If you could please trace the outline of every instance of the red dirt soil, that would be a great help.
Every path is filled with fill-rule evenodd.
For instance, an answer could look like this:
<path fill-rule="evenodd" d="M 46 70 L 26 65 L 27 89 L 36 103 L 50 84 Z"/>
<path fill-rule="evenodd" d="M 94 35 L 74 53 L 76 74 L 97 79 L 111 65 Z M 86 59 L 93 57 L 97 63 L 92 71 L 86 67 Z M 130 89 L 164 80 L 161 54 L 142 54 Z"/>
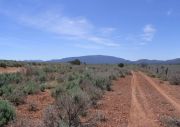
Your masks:
<path fill-rule="evenodd" d="M 0 74 L 7 73 L 14 73 L 21 72 L 25 73 L 26 71 L 26 69 L 22 67 L 5 67 L 7 68 L 0 67 Z M 1 96 L 0 99 L 2 99 Z"/>
<path fill-rule="evenodd" d="M 26 101 L 26 103 L 17 107 L 16 110 L 17 116 L 19 117 L 23 117 L 23 118 L 25 117 L 31 119 L 38 120 L 36 119 L 41 119 L 42 117 L 43 108 L 44 110 L 46 107 L 54 102 L 54 98 L 51 97 L 50 91 L 46 90 L 45 92 L 41 92 L 37 94 L 33 95 L 31 95 L 27 96 Z M 29 105 L 31 104 L 35 104 L 37 107 L 37 111 L 29 111 Z"/>
<path fill-rule="evenodd" d="M 46 92 L 41 92 L 34 95 L 31 95 L 27 96 L 26 101 L 25 99 L 25 104 L 20 105 L 16 107 L 16 114 L 17 116 L 16 121 L 18 122 L 22 120 L 25 120 L 23 121 L 27 123 L 30 124 L 25 126 L 27 127 L 40 127 L 41 125 L 43 112 L 45 108 L 49 105 L 54 103 L 55 100 L 54 99 L 51 95 L 49 90 L 44 91 Z M 37 109 L 37 111 L 30 111 L 29 108 L 30 104 L 35 104 Z M 10 127 L 20 127 L 19 122 L 18 125 L 16 125 L 17 123 L 7 126 Z M 28 122 L 24 121 L 27 120 Z"/>
<path fill-rule="evenodd" d="M 128 76 L 124 78 L 119 79 L 121 80 L 115 81 L 113 82 L 112 91 L 108 92 L 105 93 L 102 99 L 98 103 L 98 108 L 96 109 L 90 109 L 90 118 L 93 117 L 97 117 L 95 116 L 99 113 L 103 115 L 108 120 L 102 122 L 98 122 L 98 127 L 127 127 L 128 125 L 128 120 L 130 112 L 131 102 L 131 76 Z"/>
<path fill-rule="evenodd" d="M 24 71 L 24 68 L 18 67 L 10 67 L 4 68 L 0 67 L 0 74 L 5 73 L 14 73 Z"/>
<path fill-rule="evenodd" d="M 180 87 L 178 86 L 168 85 L 167 82 L 163 83 L 160 83 L 160 80 L 148 77 L 144 73 L 140 72 L 132 72 L 132 76 L 127 76 L 126 78 L 115 81 L 113 87 L 112 86 L 113 91 L 106 93 L 103 98 L 100 102 L 101 104 L 98 109 L 91 109 L 93 115 L 99 111 L 105 115 L 107 121 L 98 123 L 98 127 L 166 127 L 165 118 L 166 116 L 179 119 L 180 117 Z"/>

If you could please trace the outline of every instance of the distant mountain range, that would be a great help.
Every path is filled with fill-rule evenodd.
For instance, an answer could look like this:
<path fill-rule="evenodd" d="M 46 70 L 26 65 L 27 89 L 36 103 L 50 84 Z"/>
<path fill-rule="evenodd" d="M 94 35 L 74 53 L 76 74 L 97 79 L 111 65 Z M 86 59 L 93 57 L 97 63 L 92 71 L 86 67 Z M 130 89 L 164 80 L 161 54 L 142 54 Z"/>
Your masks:
<path fill-rule="evenodd" d="M 121 58 L 116 57 L 112 56 L 98 55 L 91 55 L 87 56 L 73 57 L 71 57 L 60 59 L 56 59 L 48 61 L 44 61 L 46 62 L 55 63 L 65 63 L 73 60 L 78 59 L 82 62 L 84 62 L 88 64 L 115 64 L 119 63 L 134 64 L 139 64 L 143 63 L 148 64 L 180 64 L 180 58 L 169 60 L 164 61 L 162 60 L 155 60 L 141 59 L 136 61 L 132 61 Z"/>

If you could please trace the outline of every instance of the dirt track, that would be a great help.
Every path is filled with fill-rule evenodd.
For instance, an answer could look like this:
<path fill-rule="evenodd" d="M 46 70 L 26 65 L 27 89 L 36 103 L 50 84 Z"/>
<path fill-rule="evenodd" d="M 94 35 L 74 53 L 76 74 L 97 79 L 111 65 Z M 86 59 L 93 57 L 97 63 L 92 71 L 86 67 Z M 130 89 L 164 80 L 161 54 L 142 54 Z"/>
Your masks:
<path fill-rule="evenodd" d="M 124 79 L 120 79 L 119 81 L 114 82 L 113 91 L 111 92 L 107 92 L 104 97 L 100 102 L 102 103 L 98 110 L 105 113 L 107 120 L 108 121 L 99 123 L 99 127 L 170 127 L 173 125 L 167 124 L 167 118 L 172 118 L 171 120 L 175 118 L 180 120 L 180 87 L 178 86 L 169 85 L 166 83 L 160 83 L 159 79 L 154 79 L 147 76 L 141 72 L 132 72 L 132 76 L 129 76 Z M 179 125 L 176 126 L 179 127 Z M 172 122 L 174 121 L 169 121 Z"/>

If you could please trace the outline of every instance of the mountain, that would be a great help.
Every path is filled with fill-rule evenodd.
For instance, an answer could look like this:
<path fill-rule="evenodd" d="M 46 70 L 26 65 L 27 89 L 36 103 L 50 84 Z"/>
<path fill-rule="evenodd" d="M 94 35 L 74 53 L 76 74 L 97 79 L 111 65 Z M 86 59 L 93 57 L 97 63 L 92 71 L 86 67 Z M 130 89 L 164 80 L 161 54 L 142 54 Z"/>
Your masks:
<path fill-rule="evenodd" d="M 180 64 L 180 58 L 176 58 L 178 59 L 167 60 L 163 61 L 164 60 L 153 60 L 143 59 L 135 61 L 134 62 L 135 64 L 139 64 L 143 63 L 148 64 Z"/>
<path fill-rule="evenodd" d="M 164 61 L 168 64 L 180 64 L 180 58 L 177 58 L 175 59 Z"/>
<path fill-rule="evenodd" d="M 116 57 L 112 56 L 98 55 L 91 55 L 87 56 L 73 57 L 64 58 L 62 59 L 56 59 L 48 61 L 45 62 L 56 63 L 65 63 L 73 60 L 78 59 L 82 62 L 84 62 L 88 64 L 115 64 L 119 63 L 134 64 L 139 64 L 143 63 L 148 64 L 180 64 L 180 58 L 169 60 L 164 61 L 162 60 L 155 60 L 141 59 L 136 61 L 132 61 L 121 58 Z"/>
<path fill-rule="evenodd" d="M 88 64 L 110 64 L 125 63 L 131 63 L 131 61 L 116 57 L 111 56 L 97 55 L 91 55 L 89 56 L 85 56 L 75 57 L 71 57 L 60 59 L 59 59 L 48 61 L 49 62 L 57 63 L 58 62 L 68 62 L 73 60 L 78 59 L 82 62 L 84 62 Z"/>
<path fill-rule="evenodd" d="M 146 64 L 161 64 L 162 62 L 162 64 L 166 61 L 158 60 L 151 60 L 145 59 L 141 59 L 136 61 L 135 61 L 132 63 L 139 64 L 143 63 Z"/>
<path fill-rule="evenodd" d="M 42 60 L 25 60 L 22 62 L 35 62 L 40 63 L 45 61 Z"/>

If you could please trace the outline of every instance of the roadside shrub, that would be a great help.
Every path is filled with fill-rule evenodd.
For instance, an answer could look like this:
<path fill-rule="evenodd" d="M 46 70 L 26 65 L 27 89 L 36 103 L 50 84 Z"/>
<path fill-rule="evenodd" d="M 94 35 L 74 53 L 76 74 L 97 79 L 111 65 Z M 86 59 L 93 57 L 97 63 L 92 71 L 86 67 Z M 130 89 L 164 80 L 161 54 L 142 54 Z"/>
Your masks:
<path fill-rule="evenodd" d="M 169 127 L 180 127 L 180 119 L 179 119 L 175 117 L 166 116 L 162 116 L 161 119 L 162 122 L 165 123 L 166 126 Z"/>
<path fill-rule="evenodd" d="M 169 79 L 171 84 L 174 85 L 180 85 L 180 75 L 176 74 L 172 75 Z"/>
<path fill-rule="evenodd" d="M 4 100 L 0 100 L 0 125 L 1 127 L 8 123 L 10 121 L 14 119 L 15 117 L 15 110 L 9 102 Z"/>
<path fill-rule="evenodd" d="M 111 85 L 111 81 L 109 79 L 105 78 L 97 78 L 95 81 L 94 85 L 102 90 L 110 90 Z"/>

